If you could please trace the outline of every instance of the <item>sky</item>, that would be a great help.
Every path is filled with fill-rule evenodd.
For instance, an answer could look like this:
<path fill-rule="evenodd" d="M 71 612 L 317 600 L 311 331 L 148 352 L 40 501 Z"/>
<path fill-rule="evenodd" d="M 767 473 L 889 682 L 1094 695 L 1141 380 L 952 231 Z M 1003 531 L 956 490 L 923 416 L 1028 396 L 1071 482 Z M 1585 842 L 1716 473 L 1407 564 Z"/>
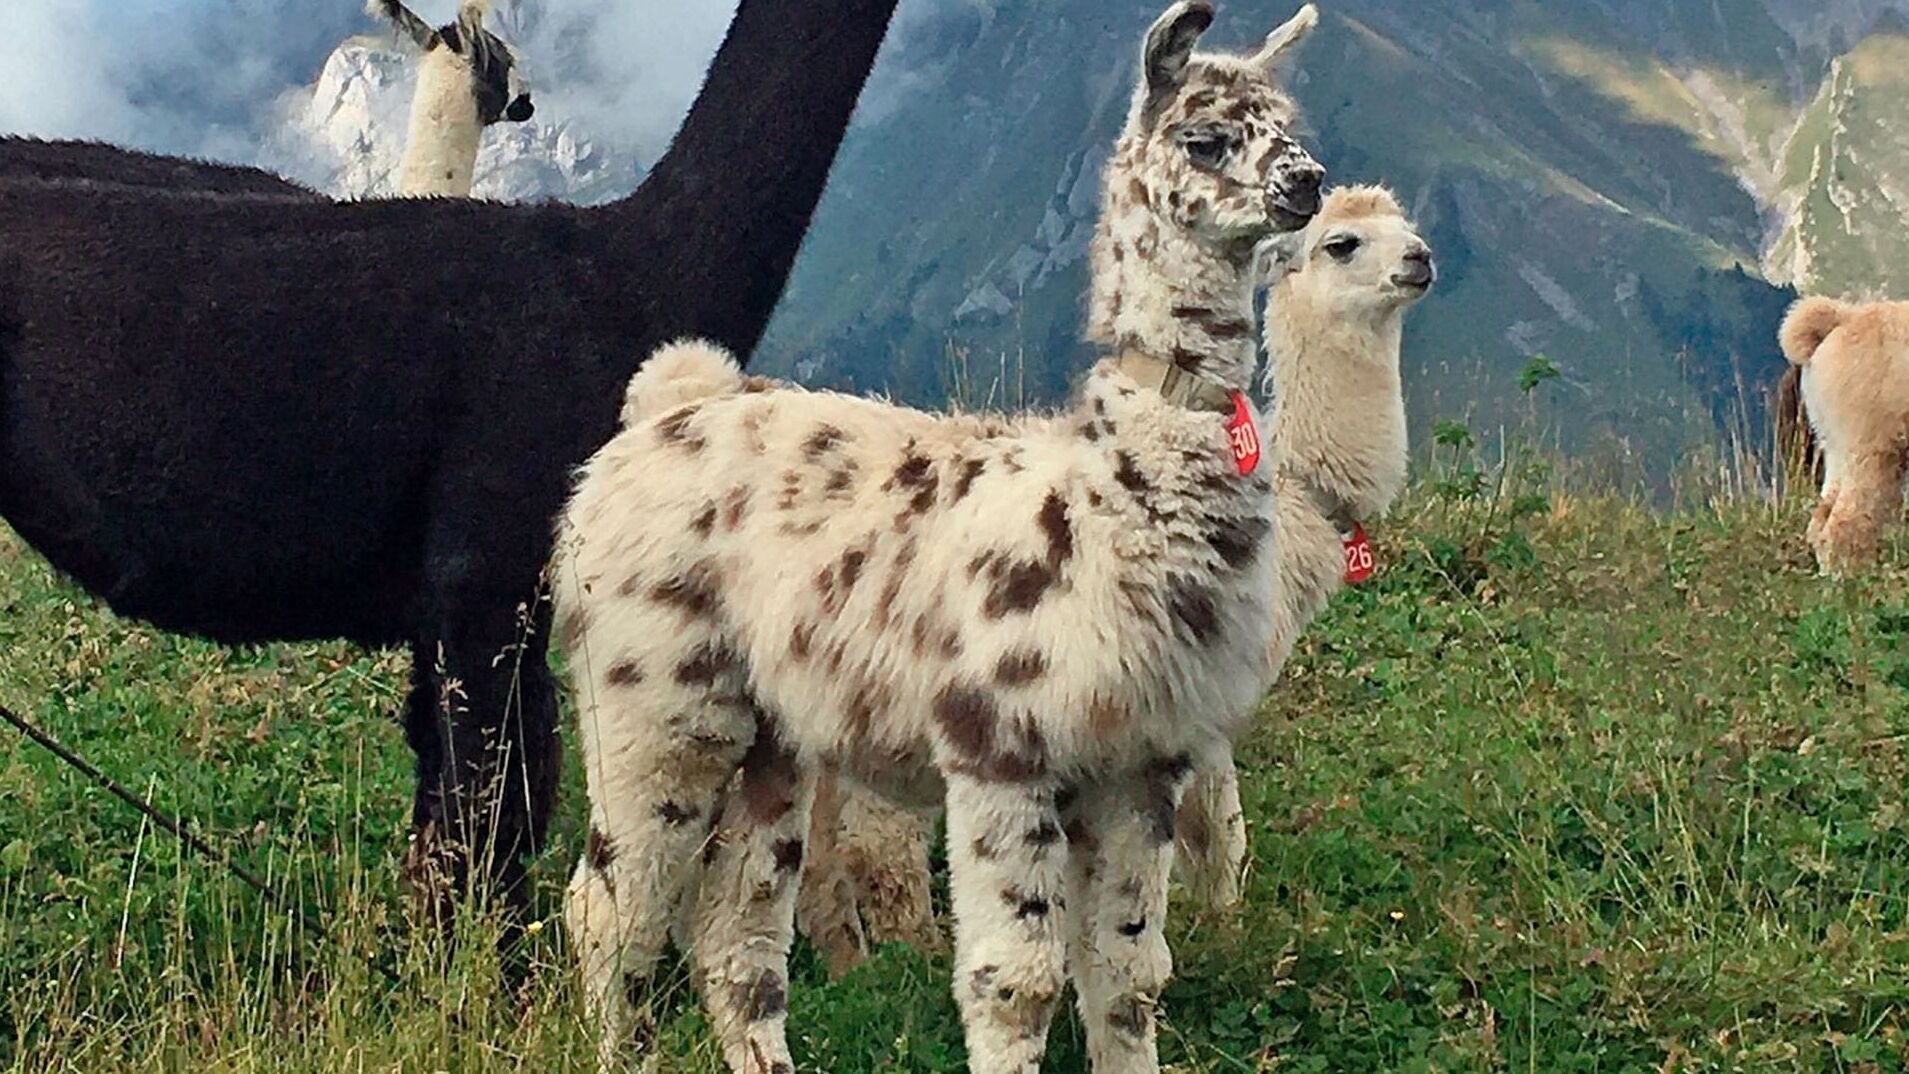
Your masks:
<path fill-rule="evenodd" d="M 254 159 L 282 96 L 311 84 L 329 53 L 351 34 L 388 32 L 381 21 L 364 14 L 360 0 L 11 0 L 15 13 L 0 43 L 0 70 L 7 70 L 11 88 L 0 96 L 0 131 L 63 138 L 95 138 L 151 150 L 234 160 Z M 499 0 L 497 22 L 505 29 L 529 30 L 518 44 L 540 97 L 586 121 L 599 136 L 642 146 L 667 140 L 692 96 L 731 16 L 732 0 Z M 414 0 L 413 9 L 434 24 L 451 21 L 456 0 Z M 572 58 L 560 80 L 549 70 L 558 52 Z"/>
<path fill-rule="evenodd" d="M 295 84 L 309 81 L 330 49 L 350 33 L 371 26 L 355 0 L 10 0 L 7 34 L 0 35 L 0 69 L 8 72 L 9 90 L 0 96 L 0 130 L 52 137 L 94 138 L 151 149 L 244 159 L 275 99 Z"/>
<path fill-rule="evenodd" d="M 0 132 L 62 138 L 93 138 L 144 149 L 241 162 L 258 162 L 271 128 L 284 114 L 279 101 L 313 83 L 329 52 L 353 33 L 389 32 L 362 10 L 362 0 L 4 0 L 13 15 L 0 42 L 0 70 L 7 73 L 8 87 L 0 96 Z M 685 113 L 734 11 L 736 0 L 498 0 L 493 24 L 518 46 L 540 110 L 574 119 L 594 135 L 651 160 L 660 152 Z M 457 0 L 412 0 L 412 8 L 434 24 L 451 21 Z M 907 0 L 901 24 L 934 5 L 975 0 Z"/>

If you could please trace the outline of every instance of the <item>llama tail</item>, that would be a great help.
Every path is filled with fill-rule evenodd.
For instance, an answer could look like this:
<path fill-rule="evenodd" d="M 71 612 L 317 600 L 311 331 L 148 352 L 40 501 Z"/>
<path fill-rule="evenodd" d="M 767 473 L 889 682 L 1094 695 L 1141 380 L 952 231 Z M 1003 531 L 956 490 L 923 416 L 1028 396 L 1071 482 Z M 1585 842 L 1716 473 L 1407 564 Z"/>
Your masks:
<path fill-rule="evenodd" d="M 661 346 L 644 362 L 629 382 L 622 411 L 623 425 L 630 426 L 698 400 L 739 391 L 743 386 L 743 377 L 737 360 L 723 347 L 703 340 L 683 339 Z"/>
<path fill-rule="evenodd" d="M 1787 367 L 1776 388 L 1771 404 L 1771 413 L 1780 460 L 1791 474 L 1805 476 L 1813 481 L 1820 479 L 1821 469 L 1816 436 L 1806 410 L 1801 387 L 1803 366 L 1791 364 Z"/>
<path fill-rule="evenodd" d="M 1840 326 L 1851 309 L 1843 303 L 1826 297 L 1809 297 L 1796 303 L 1785 318 L 1779 334 L 1782 350 L 1792 365 L 1805 366 L 1831 334 Z"/>

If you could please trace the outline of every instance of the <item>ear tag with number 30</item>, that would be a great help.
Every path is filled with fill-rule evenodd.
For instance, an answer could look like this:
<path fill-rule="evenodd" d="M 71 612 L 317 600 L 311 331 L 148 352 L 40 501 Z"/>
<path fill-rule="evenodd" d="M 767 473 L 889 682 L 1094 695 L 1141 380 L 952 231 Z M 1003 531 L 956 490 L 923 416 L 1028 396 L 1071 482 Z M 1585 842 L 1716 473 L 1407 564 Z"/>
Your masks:
<path fill-rule="evenodd" d="M 1252 474 L 1259 464 L 1262 452 L 1259 432 L 1250 405 L 1244 393 L 1236 391 L 1232 393 L 1234 412 L 1225 425 L 1233 457 L 1239 474 L 1245 476 Z"/>

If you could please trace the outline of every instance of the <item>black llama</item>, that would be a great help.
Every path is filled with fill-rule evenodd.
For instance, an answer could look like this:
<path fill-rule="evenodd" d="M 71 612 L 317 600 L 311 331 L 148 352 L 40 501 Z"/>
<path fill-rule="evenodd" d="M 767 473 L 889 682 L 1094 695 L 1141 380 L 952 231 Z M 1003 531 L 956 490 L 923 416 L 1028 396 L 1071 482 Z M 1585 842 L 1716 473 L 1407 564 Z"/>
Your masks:
<path fill-rule="evenodd" d="M 289 188 L 264 174 L 91 147 L 59 150 L 88 160 L 87 177 L 0 184 L 0 513 L 42 554 L 121 614 L 228 643 L 341 637 L 367 645 L 408 644 L 416 662 L 405 721 L 419 769 L 409 876 L 435 904 L 483 871 L 507 897 L 521 898 L 522 856 L 541 843 L 554 797 L 560 755 L 540 581 L 571 470 L 613 433 L 625 383 L 643 356 L 672 337 L 704 335 L 741 354 L 753 349 L 781 292 L 896 0 L 743 0 L 698 99 L 668 152 L 633 196 L 601 208 L 432 200 L 337 202 Z M 0 139 L 0 159 L 49 153 L 49 143 Z"/>

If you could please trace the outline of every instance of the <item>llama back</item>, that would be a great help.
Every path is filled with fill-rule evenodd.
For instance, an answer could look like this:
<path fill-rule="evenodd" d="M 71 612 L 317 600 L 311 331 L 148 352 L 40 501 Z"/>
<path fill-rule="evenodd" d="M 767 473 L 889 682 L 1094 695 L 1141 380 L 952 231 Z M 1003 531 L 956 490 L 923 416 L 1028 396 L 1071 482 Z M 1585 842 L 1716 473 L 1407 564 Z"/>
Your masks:
<path fill-rule="evenodd" d="M 723 347 L 703 340 L 683 339 L 659 346 L 628 381 L 620 419 L 623 430 L 636 427 L 689 404 L 739 392 L 747 383 L 734 357 Z M 555 625 L 560 639 L 568 646 L 581 633 L 582 623 L 574 616 L 582 597 L 575 575 L 578 535 L 575 517 L 568 511 L 559 519 L 553 556 L 548 572 L 555 605 Z M 576 476 L 577 485 L 585 484 L 603 456 L 601 450 Z"/>
<path fill-rule="evenodd" d="M 1836 451 L 1873 452 L 1894 450 L 1909 431 L 1909 303 L 1875 303 L 1857 306 L 1826 299 L 1810 299 L 1798 304 L 1784 323 L 1780 337 L 1786 355 L 1799 371 L 1800 395 L 1811 426 L 1827 448 Z"/>

